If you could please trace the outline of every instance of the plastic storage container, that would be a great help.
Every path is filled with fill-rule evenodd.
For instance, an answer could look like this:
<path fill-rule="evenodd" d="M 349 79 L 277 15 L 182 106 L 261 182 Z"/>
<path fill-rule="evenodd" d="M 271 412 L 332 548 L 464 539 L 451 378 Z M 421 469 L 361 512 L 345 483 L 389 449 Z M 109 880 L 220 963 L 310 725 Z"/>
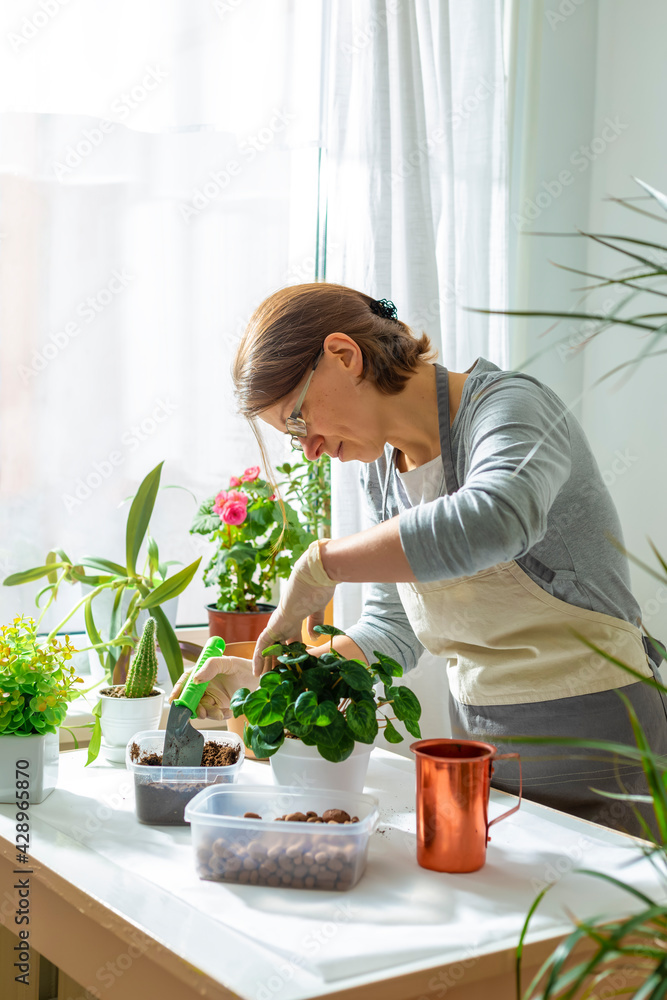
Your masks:
<path fill-rule="evenodd" d="M 378 816 L 377 799 L 367 794 L 318 789 L 309 791 L 294 787 L 257 786 L 227 787 L 212 786 L 203 790 L 185 807 L 185 819 L 191 823 L 197 871 L 200 878 L 233 883 L 312 889 L 345 890 L 355 885 L 365 871 L 369 837 L 375 827 Z M 312 809 L 319 815 L 331 808 L 337 808 L 359 817 L 359 821 L 348 825 L 309 823 L 301 821 L 276 821 L 275 817 L 299 811 L 305 813 Z M 243 818 L 246 812 L 258 813 L 262 819 Z"/>
<path fill-rule="evenodd" d="M 165 730 L 137 732 L 128 743 L 126 749 L 126 766 L 134 775 L 136 815 L 141 823 L 156 825 L 185 825 L 184 810 L 188 802 L 200 792 L 209 786 L 235 783 L 244 759 L 244 746 L 242 740 L 235 734 L 217 730 L 211 731 L 200 730 L 205 740 L 240 747 L 239 758 L 235 764 L 216 767 L 165 767 L 139 764 L 131 759 L 131 747 L 136 743 L 139 747 L 139 757 L 145 752 L 163 753 Z"/>

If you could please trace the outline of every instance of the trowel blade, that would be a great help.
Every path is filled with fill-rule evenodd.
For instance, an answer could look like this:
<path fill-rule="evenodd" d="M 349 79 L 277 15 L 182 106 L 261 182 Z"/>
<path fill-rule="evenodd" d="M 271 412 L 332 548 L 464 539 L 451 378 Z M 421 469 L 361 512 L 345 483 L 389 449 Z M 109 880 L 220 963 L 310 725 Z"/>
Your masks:
<path fill-rule="evenodd" d="M 190 724 L 191 712 L 188 706 L 173 704 L 170 709 L 166 730 L 163 754 L 163 766 L 195 767 L 201 766 L 204 743 L 204 736 Z"/>

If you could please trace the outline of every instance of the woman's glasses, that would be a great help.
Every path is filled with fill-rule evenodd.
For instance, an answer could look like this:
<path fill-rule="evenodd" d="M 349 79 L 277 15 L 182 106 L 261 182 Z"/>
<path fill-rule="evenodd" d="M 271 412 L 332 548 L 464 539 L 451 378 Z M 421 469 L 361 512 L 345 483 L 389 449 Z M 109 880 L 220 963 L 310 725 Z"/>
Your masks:
<path fill-rule="evenodd" d="M 305 397 L 307 391 L 316 368 L 324 352 L 322 348 L 314 361 L 313 366 L 292 412 L 286 419 L 286 430 L 291 436 L 292 447 L 303 451 L 303 442 L 298 439 L 307 437 L 308 432 L 306 424 L 301 414 L 301 410 Z"/>

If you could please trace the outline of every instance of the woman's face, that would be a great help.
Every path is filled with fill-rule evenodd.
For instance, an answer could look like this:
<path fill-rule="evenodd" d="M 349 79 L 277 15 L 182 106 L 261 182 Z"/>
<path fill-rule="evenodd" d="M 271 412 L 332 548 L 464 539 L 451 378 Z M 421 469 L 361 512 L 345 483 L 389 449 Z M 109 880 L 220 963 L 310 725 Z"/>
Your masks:
<path fill-rule="evenodd" d="M 362 355 L 356 343 L 346 335 L 336 333 L 328 336 L 324 342 L 324 351 L 311 380 L 301 407 L 301 415 L 306 424 L 307 436 L 300 439 L 306 458 L 313 461 L 325 453 L 342 461 L 358 460 L 367 463 L 374 461 L 382 454 L 386 442 L 381 395 L 368 380 L 359 380 L 363 369 Z M 288 396 L 259 413 L 260 418 L 281 432 L 286 433 L 285 419 L 291 414 L 310 372 L 310 368 L 295 390 Z"/>

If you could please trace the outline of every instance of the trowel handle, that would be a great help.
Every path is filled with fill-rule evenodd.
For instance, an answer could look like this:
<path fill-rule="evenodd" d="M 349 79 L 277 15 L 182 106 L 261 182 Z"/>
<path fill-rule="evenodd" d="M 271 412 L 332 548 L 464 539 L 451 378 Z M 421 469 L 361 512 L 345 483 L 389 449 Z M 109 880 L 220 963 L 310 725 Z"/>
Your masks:
<path fill-rule="evenodd" d="M 178 698 L 174 700 L 173 704 L 190 708 L 192 718 L 196 718 L 196 710 L 209 682 L 205 681 L 200 683 L 194 682 L 193 678 L 198 669 L 210 658 L 224 655 L 225 643 L 221 637 L 212 637 L 206 643 Z"/>

